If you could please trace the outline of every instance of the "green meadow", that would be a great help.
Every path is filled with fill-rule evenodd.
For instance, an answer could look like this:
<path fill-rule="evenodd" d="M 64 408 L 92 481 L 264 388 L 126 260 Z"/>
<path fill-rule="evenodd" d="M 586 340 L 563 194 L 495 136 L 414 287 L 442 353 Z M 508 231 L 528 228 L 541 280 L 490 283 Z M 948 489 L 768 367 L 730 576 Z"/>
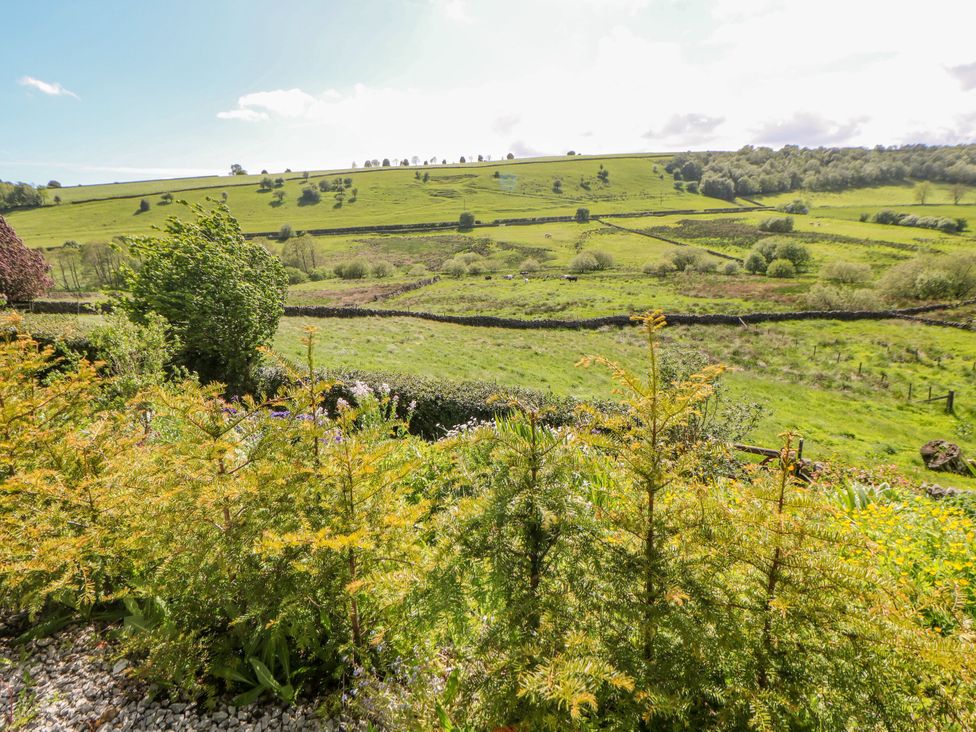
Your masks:
<path fill-rule="evenodd" d="M 228 204 L 246 231 L 274 231 L 287 222 L 297 231 L 294 239 L 260 238 L 261 243 L 291 266 L 305 270 L 289 289 L 288 304 L 379 308 L 463 315 L 571 319 L 661 310 L 667 313 L 727 313 L 794 310 L 807 308 L 809 295 L 825 283 L 847 295 L 861 293 L 880 305 L 919 305 L 912 299 L 887 300 L 881 290 L 888 269 L 915 258 L 976 251 L 976 231 L 957 234 L 859 220 L 884 208 L 976 221 L 976 192 L 954 205 L 947 186 L 932 185 L 926 205 L 917 203 L 915 185 L 885 186 L 832 193 L 804 192 L 767 197 L 761 202 L 776 206 L 800 197 L 812 205 L 810 214 L 793 216 L 793 232 L 774 236 L 804 245 L 811 256 L 808 267 L 790 279 L 751 275 L 703 252 L 709 250 L 742 260 L 768 235 L 759 226 L 776 211 L 647 215 L 587 222 L 503 226 L 415 233 L 301 236 L 302 228 L 454 220 L 465 208 L 481 219 L 573 214 L 578 206 L 599 213 L 723 207 L 727 203 L 677 190 L 663 168 L 666 158 L 648 155 L 321 172 L 288 174 L 280 207 L 257 187 L 261 176 L 220 177 L 62 189 L 62 200 L 96 200 L 19 212 L 7 217 L 30 245 L 41 246 L 146 232 L 182 207 L 159 203 L 158 192 L 185 187 L 176 197 L 196 201 L 228 191 Z M 805 436 L 809 457 L 856 463 L 892 463 L 920 479 L 934 480 L 922 471 L 917 447 L 933 438 L 951 439 L 976 452 L 976 339 L 971 332 L 898 321 L 810 321 L 751 327 L 674 327 L 665 331 L 668 348 L 701 353 L 728 368 L 723 380 L 726 398 L 761 404 L 764 415 L 748 439 L 773 446 L 782 430 L 797 429 Z M 317 357 L 321 365 L 520 385 L 585 398 L 610 396 L 607 374 L 575 367 L 581 355 L 597 353 L 639 365 L 642 345 L 632 329 L 525 331 L 448 325 L 408 318 L 309 319 L 283 318 L 274 346 L 287 357 L 299 357 L 302 328 L 311 324 L 321 329 Z M 318 205 L 297 206 L 300 188 L 337 177 L 352 177 L 358 200 L 336 208 L 328 192 Z M 868 279 L 853 285 L 833 285 L 824 278 L 837 261 L 862 266 Z M 609 266 L 567 279 L 575 258 L 586 253 L 609 257 Z M 95 318 L 31 318 L 43 330 L 88 328 Z M 698 250 L 710 268 L 666 271 L 676 253 Z M 937 395 L 951 389 L 957 394 L 955 415 L 944 414 L 942 402 L 920 403 L 930 390 Z M 334 269 L 355 259 L 368 264 L 365 278 L 341 279 Z M 976 317 L 976 307 L 968 306 L 930 316 L 963 321 Z M 141 196 L 153 196 L 149 213 L 134 213 Z M 450 264 L 462 257 L 468 266 L 463 272 L 450 274 Z M 379 264 L 390 265 L 380 278 L 369 271 Z M 609 172 L 606 185 L 596 177 L 601 165 Z M 402 287 L 420 282 L 429 284 L 402 292 Z"/>

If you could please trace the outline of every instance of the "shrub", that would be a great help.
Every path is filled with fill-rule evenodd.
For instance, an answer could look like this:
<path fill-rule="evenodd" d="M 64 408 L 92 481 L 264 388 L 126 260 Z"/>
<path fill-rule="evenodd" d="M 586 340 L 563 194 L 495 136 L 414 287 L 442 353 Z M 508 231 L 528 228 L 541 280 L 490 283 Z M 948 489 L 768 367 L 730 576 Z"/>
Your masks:
<path fill-rule="evenodd" d="M 727 275 L 732 276 L 739 274 L 739 264 L 733 261 L 729 261 L 724 265 L 723 269 L 723 273 Z"/>
<path fill-rule="evenodd" d="M 683 271 L 694 270 L 702 260 L 704 253 L 700 250 L 688 247 L 684 247 L 672 250 L 669 257 L 674 270 Z"/>
<path fill-rule="evenodd" d="M 858 284 L 866 282 L 871 278 L 872 271 L 870 266 L 865 264 L 842 261 L 832 261 L 823 267 L 821 271 L 823 278 L 829 281 L 847 284 Z"/>
<path fill-rule="evenodd" d="M 109 378 L 108 396 L 123 401 L 130 399 L 142 390 L 155 386 L 161 386 L 165 381 L 168 365 L 179 349 L 180 341 L 171 335 L 171 327 L 161 315 L 149 313 L 142 324 L 136 324 L 119 311 L 106 316 L 106 323 L 93 328 L 89 335 L 89 339 L 98 359 L 105 363 L 105 372 Z"/>
<path fill-rule="evenodd" d="M 710 197 L 726 200 L 733 200 L 735 196 L 735 185 L 732 180 L 726 177 L 709 174 L 702 177 L 701 186 L 701 191 L 703 195 Z"/>
<path fill-rule="evenodd" d="M 411 267 L 408 273 L 409 275 L 414 276 L 424 277 L 428 275 L 429 271 L 425 265 L 418 263 Z"/>
<path fill-rule="evenodd" d="M 396 271 L 395 267 L 390 262 L 380 260 L 382 261 L 375 262 L 372 267 L 372 273 L 375 278 L 386 278 L 394 275 Z"/>
<path fill-rule="evenodd" d="M 791 278 L 796 276 L 796 269 L 792 261 L 780 258 L 782 259 L 775 259 L 766 267 L 766 275 L 770 277 L 779 278 Z"/>
<path fill-rule="evenodd" d="M 315 188 L 310 186 L 304 188 L 298 200 L 299 205 L 311 205 L 318 204 L 321 200 L 321 193 Z"/>
<path fill-rule="evenodd" d="M 776 240 L 773 259 L 785 259 L 790 261 L 793 265 L 797 272 L 804 272 L 808 267 L 811 260 L 811 256 L 809 251 L 806 246 L 797 242 L 787 239 Z"/>
<path fill-rule="evenodd" d="M 370 270 L 370 265 L 368 261 L 362 258 L 356 258 L 351 260 L 337 264 L 334 268 L 335 275 L 342 279 L 349 280 L 366 278 Z"/>
<path fill-rule="evenodd" d="M 23 302 L 30 301 L 43 294 L 55 284 L 49 273 L 51 268 L 39 251 L 27 248 L 11 226 L 0 215 L 0 296 L 7 302 Z"/>
<path fill-rule="evenodd" d="M 803 301 L 806 308 L 812 310 L 877 310 L 881 308 L 881 300 L 873 290 L 841 288 L 817 283 L 804 296 Z"/>
<path fill-rule="evenodd" d="M 519 270 L 522 272 L 536 273 L 542 268 L 540 264 L 535 258 L 527 258 L 520 263 Z"/>
<path fill-rule="evenodd" d="M 685 189 L 690 194 L 699 194 L 699 182 L 694 180 L 686 182 Z"/>
<path fill-rule="evenodd" d="M 454 277 L 460 277 L 467 273 L 468 269 L 468 265 L 462 260 L 456 257 L 445 262 L 442 266 L 443 271 L 447 274 Z"/>
<path fill-rule="evenodd" d="M 611 269 L 614 265 L 614 259 L 611 254 L 598 250 L 592 250 L 592 255 L 598 264 L 597 269 L 602 270 Z"/>
<path fill-rule="evenodd" d="M 794 226 L 793 218 L 789 216 L 784 217 L 771 217 L 763 220 L 759 225 L 759 230 L 774 233 L 788 233 L 792 231 Z"/>
<path fill-rule="evenodd" d="M 289 285 L 294 285 L 303 283 L 309 281 L 309 275 L 304 271 L 296 267 L 290 266 L 285 266 L 284 269 Z"/>
<path fill-rule="evenodd" d="M 475 224 L 475 215 L 470 212 L 462 212 L 459 217 L 459 228 L 463 230 L 471 229 Z"/>
<path fill-rule="evenodd" d="M 575 216 L 575 221 L 578 223 L 587 223 L 590 219 L 590 212 L 588 208 L 582 207 L 577 209 Z"/>
<path fill-rule="evenodd" d="M 140 202 L 138 210 L 141 213 L 147 212 L 151 210 L 151 205 L 148 199 L 143 198 Z"/>
<path fill-rule="evenodd" d="M 943 256 L 923 255 L 891 267 L 882 278 L 878 288 L 891 298 L 934 299 L 964 298 L 976 293 L 976 255 L 967 253 L 959 253 Z"/>
<path fill-rule="evenodd" d="M 768 264 L 766 258 L 761 252 L 753 250 L 747 256 L 744 262 L 744 269 L 748 272 L 754 274 L 762 274 L 766 272 Z"/>
<path fill-rule="evenodd" d="M 280 227 L 278 235 L 278 239 L 282 241 L 286 241 L 294 235 L 294 230 L 291 224 L 284 224 Z"/>
<path fill-rule="evenodd" d="M 319 281 L 331 278 L 335 274 L 333 270 L 325 267 L 318 267 L 313 269 L 309 274 L 309 279 L 312 281 Z"/>
<path fill-rule="evenodd" d="M 675 271 L 675 267 L 669 262 L 648 262 L 642 268 L 642 272 L 645 274 L 659 276 L 665 276 L 671 272 Z"/>
<path fill-rule="evenodd" d="M 594 271 L 600 268 L 599 263 L 593 254 L 589 252 L 583 252 L 574 257 L 569 266 L 570 271 L 579 274 Z"/>
<path fill-rule="evenodd" d="M 211 211 L 199 205 L 188 206 L 195 218 L 187 223 L 171 216 L 164 229 L 162 237 L 144 237 L 131 240 L 130 246 L 142 259 L 142 269 L 127 276 L 127 295 L 122 304 L 136 322 L 145 323 L 153 311 L 165 318 L 181 341 L 181 356 L 185 364 L 198 371 L 203 380 L 223 380 L 232 391 L 242 389 L 250 384 L 254 369 L 260 359 L 259 348 L 267 344 L 274 335 L 283 310 L 287 281 L 281 262 L 258 244 L 245 239 L 239 225 L 224 204 L 216 204 Z"/>
<path fill-rule="evenodd" d="M 795 214 L 804 215 L 809 213 L 809 204 L 800 199 L 795 199 L 792 201 L 782 205 L 777 208 L 779 211 L 790 214 Z"/>

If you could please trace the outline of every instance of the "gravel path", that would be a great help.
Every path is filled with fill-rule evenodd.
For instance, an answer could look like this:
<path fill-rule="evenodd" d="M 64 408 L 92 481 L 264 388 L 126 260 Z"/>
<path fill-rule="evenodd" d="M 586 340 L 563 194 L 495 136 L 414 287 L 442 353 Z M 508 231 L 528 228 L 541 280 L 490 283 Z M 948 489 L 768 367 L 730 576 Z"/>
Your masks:
<path fill-rule="evenodd" d="M 282 707 L 269 704 L 254 705 L 238 709 L 228 703 L 219 703 L 212 711 L 197 705 L 151 697 L 149 684 L 131 679 L 128 660 L 120 659 L 106 638 L 106 630 L 93 626 L 75 626 L 25 646 L 15 647 L 7 639 L 0 637 L 0 730 L 62 731 L 75 730 L 108 732 L 114 730 L 238 730 L 252 732 L 303 730 L 329 732 L 356 728 L 319 719 L 311 706 Z M 4 628 L 0 620 L 0 636 Z"/>

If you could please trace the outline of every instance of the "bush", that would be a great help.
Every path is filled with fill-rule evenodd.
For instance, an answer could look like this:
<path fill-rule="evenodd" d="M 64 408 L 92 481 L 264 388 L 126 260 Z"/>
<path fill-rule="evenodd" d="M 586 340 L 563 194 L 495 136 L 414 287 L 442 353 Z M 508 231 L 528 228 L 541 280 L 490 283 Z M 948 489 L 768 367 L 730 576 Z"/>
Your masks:
<path fill-rule="evenodd" d="M 462 260 L 456 257 L 445 262 L 442 266 L 443 271 L 447 274 L 454 277 L 460 277 L 467 273 L 468 269 L 468 265 Z"/>
<path fill-rule="evenodd" d="M 588 252 L 583 252 L 574 257 L 568 268 L 571 272 L 579 274 L 599 270 L 600 264 L 592 253 Z"/>
<path fill-rule="evenodd" d="M 278 239 L 282 241 L 286 241 L 294 235 L 294 231 L 292 225 L 288 224 L 284 224 L 280 227 L 278 235 Z"/>
<path fill-rule="evenodd" d="M 726 275 L 733 276 L 739 273 L 739 264 L 733 261 L 729 261 L 724 265 L 723 269 L 723 273 Z"/>
<path fill-rule="evenodd" d="M 823 267 L 821 271 L 822 277 L 828 281 L 847 284 L 860 284 L 866 282 L 871 278 L 872 272 L 871 267 L 865 264 L 841 261 L 832 261 Z"/>
<path fill-rule="evenodd" d="M 394 275 L 396 271 L 395 267 L 390 263 L 386 261 L 378 261 L 373 264 L 372 271 L 373 276 L 377 278 L 386 278 Z"/>
<path fill-rule="evenodd" d="M 792 217 L 787 216 L 785 217 L 771 217 L 764 220 L 759 224 L 759 229 L 762 231 L 776 233 L 788 233 L 793 231 L 794 222 Z"/>
<path fill-rule="evenodd" d="M 258 244 L 245 239 L 239 225 L 224 204 L 216 204 L 211 211 L 197 204 L 189 207 L 195 218 L 187 223 L 171 216 L 161 237 L 142 237 L 131 241 L 132 250 L 142 258 L 142 269 L 128 276 L 127 295 L 122 304 L 137 322 L 145 324 L 153 311 L 165 318 L 181 341 L 181 356 L 185 364 L 197 371 L 204 380 L 222 380 L 234 391 L 247 388 L 260 357 L 259 348 L 267 344 L 274 335 L 283 310 L 287 281 L 281 262 Z"/>
<path fill-rule="evenodd" d="M 138 210 L 141 214 L 147 212 L 151 210 L 151 205 L 148 199 L 143 198 L 140 202 Z"/>
<path fill-rule="evenodd" d="M 758 251 L 754 250 L 749 253 L 744 262 L 744 269 L 748 272 L 754 274 L 763 274 L 766 272 L 768 264 L 764 255 Z"/>
<path fill-rule="evenodd" d="M 592 255 L 598 264 L 597 269 L 602 270 L 611 269 L 614 265 L 614 259 L 611 254 L 598 250 L 592 250 Z"/>
<path fill-rule="evenodd" d="M 686 183 L 685 188 L 686 191 L 691 194 L 699 194 L 699 185 L 698 181 L 691 180 Z"/>
<path fill-rule="evenodd" d="M 27 248 L 10 225 L 0 215 L 0 298 L 8 302 L 28 302 L 43 294 L 55 284 L 49 273 L 51 268 L 39 251 Z"/>
<path fill-rule="evenodd" d="M 855 289 L 839 288 L 818 283 L 805 294 L 803 301 L 806 308 L 812 310 L 881 310 L 881 300 L 873 290 L 867 289 Z"/>
<path fill-rule="evenodd" d="M 332 278 L 335 274 L 333 270 L 325 267 L 318 267 L 313 269 L 309 274 L 309 279 L 312 281 L 320 281 Z"/>
<path fill-rule="evenodd" d="M 664 276 L 676 270 L 675 268 L 670 262 L 661 262 L 655 263 L 651 262 L 645 264 L 642 268 L 643 274 L 658 276 Z"/>
<path fill-rule="evenodd" d="M 170 326 L 162 316 L 155 313 L 148 313 L 143 324 L 134 323 L 121 312 L 116 312 L 106 316 L 106 323 L 93 328 L 89 335 L 89 339 L 98 359 L 105 364 L 104 372 L 110 379 L 108 398 L 123 401 L 133 398 L 140 391 L 150 387 L 163 385 L 167 375 L 167 366 L 179 350 L 180 344 L 178 339 L 172 336 Z"/>
<path fill-rule="evenodd" d="M 582 207 L 577 209 L 575 216 L 575 221 L 578 223 L 587 223 L 590 219 L 590 212 L 588 208 Z"/>
<path fill-rule="evenodd" d="M 321 193 L 315 187 L 305 187 L 299 197 L 298 201 L 299 205 L 311 205 L 318 204 L 321 200 Z"/>
<path fill-rule="evenodd" d="M 950 255 L 923 255 L 891 267 L 882 278 L 878 288 L 889 297 L 894 298 L 925 299 L 959 299 L 969 297 L 976 293 L 976 255 L 968 253 L 958 253 Z"/>
<path fill-rule="evenodd" d="M 796 199 L 788 203 L 783 204 L 776 209 L 787 214 L 795 214 L 804 215 L 809 213 L 809 205 L 804 201 L 800 199 Z"/>
<path fill-rule="evenodd" d="M 669 257 L 674 270 L 679 271 L 694 271 L 704 259 L 704 252 L 695 248 L 683 247 L 671 251 Z"/>
<path fill-rule="evenodd" d="M 805 272 L 811 261 L 811 256 L 809 251 L 806 246 L 797 242 L 787 239 L 782 239 L 775 242 L 775 246 L 773 259 L 785 259 L 790 261 L 793 265 L 797 272 Z"/>
<path fill-rule="evenodd" d="M 370 265 L 368 261 L 362 258 L 356 258 L 351 260 L 337 264 L 334 268 L 335 275 L 342 279 L 349 280 L 358 279 L 362 279 L 368 276 L 370 269 Z"/>
<path fill-rule="evenodd" d="M 412 276 L 419 277 L 425 277 L 430 274 L 430 273 L 426 266 L 418 263 L 412 266 L 409 271 L 408 274 Z"/>
<path fill-rule="evenodd" d="M 779 278 L 791 278 L 796 276 L 796 269 L 792 261 L 788 259 L 775 259 L 766 267 L 766 275 L 770 277 Z"/>
<path fill-rule="evenodd" d="M 540 264 L 535 258 L 527 258 L 520 263 L 519 270 L 521 272 L 536 273 L 542 268 Z"/>
<path fill-rule="evenodd" d="M 470 212 L 463 212 L 459 217 L 459 228 L 462 230 L 469 230 L 476 224 L 475 215 Z"/>
<path fill-rule="evenodd" d="M 289 285 L 294 285 L 303 283 L 309 281 L 309 275 L 299 268 L 291 266 L 285 266 L 284 269 Z"/>
<path fill-rule="evenodd" d="M 735 184 L 731 179 L 721 176 L 708 174 L 703 177 L 701 183 L 701 193 L 706 196 L 730 201 L 734 199 L 735 195 Z"/>

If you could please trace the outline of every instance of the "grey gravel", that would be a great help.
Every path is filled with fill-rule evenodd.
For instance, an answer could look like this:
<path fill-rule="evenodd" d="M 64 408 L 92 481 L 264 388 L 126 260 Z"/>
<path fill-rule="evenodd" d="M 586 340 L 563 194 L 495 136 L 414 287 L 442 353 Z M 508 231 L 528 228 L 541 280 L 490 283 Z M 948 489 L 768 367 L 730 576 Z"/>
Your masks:
<path fill-rule="evenodd" d="M 270 702 L 241 708 L 233 707 L 229 699 L 209 711 L 202 705 L 158 697 L 158 689 L 133 678 L 131 661 L 120 657 L 102 630 L 94 626 L 78 626 L 63 630 L 54 636 L 16 647 L 4 638 L 0 638 L 0 731 L 9 727 L 36 732 L 151 730 L 226 730 L 288 732 L 295 730 L 320 731 L 355 728 L 360 725 L 320 720 L 313 705 L 301 704 L 284 709 Z M 0 631 L 5 627 L 0 619 Z"/>

